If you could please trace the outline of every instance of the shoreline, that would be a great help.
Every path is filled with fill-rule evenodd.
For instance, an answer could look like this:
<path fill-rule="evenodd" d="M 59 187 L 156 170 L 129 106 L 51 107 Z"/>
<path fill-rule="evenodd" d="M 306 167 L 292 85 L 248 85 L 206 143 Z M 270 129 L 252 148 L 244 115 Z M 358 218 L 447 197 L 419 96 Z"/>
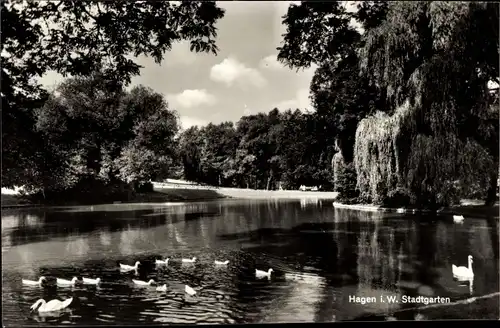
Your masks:
<path fill-rule="evenodd" d="M 153 192 L 147 193 L 139 193 L 130 199 L 107 202 L 102 204 L 120 204 L 149 203 L 154 204 L 195 202 L 228 199 L 252 199 L 259 200 L 273 199 L 277 200 L 282 199 L 320 199 L 324 201 L 332 201 L 333 208 L 359 211 L 406 214 L 418 214 L 435 212 L 427 209 L 401 208 L 394 208 L 379 206 L 371 204 L 345 204 L 334 201 L 338 197 L 338 192 L 287 190 L 266 190 L 206 187 L 169 184 L 155 186 Z M 439 209 L 434 213 L 450 215 L 454 214 L 495 217 L 499 218 L 499 210 L 498 201 L 494 206 L 488 207 L 484 206 L 482 201 L 476 200 L 462 200 L 460 205 L 452 206 Z M 1 209 L 19 209 L 40 208 L 62 206 L 83 206 L 100 204 L 87 204 L 83 202 L 74 202 L 46 204 L 40 203 L 23 203 L 24 199 L 20 198 L 15 194 L 2 194 Z"/>
<path fill-rule="evenodd" d="M 110 202 L 106 202 L 106 204 L 160 203 L 178 203 L 208 201 L 227 199 L 258 199 L 262 200 L 271 199 L 312 199 L 333 200 L 337 197 L 338 193 L 334 192 L 323 192 L 284 190 L 261 190 L 230 188 L 200 187 L 177 186 L 170 186 L 166 187 L 155 187 L 153 192 L 145 193 L 139 193 L 127 200 L 117 200 Z M 74 206 L 99 205 L 97 204 L 88 204 L 84 202 L 48 203 L 22 203 L 27 201 L 14 194 L 2 194 L 1 209 L 11 209 L 40 208 L 60 206 Z"/>
<path fill-rule="evenodd" d="M 344 204 L 336 202 L 332 204 L 334 208 L 351 210 L 369 212 L 395 213 L 404 214 L 415 214 L 432 213 L 448 215 L 473 215 L 477 217 L 493 217 L 498 219 L 500 217 L 499 208 L 499 204 L 498 200 L 493 206 L 484 206 L 481 201 L 462 200 L 461 204 L 453 206 L 440 208 L 436 211 L 426 209 L 406 208 L 403 207 L 399 208 L 393 208 L 380 206 L 369 204 Z"/>

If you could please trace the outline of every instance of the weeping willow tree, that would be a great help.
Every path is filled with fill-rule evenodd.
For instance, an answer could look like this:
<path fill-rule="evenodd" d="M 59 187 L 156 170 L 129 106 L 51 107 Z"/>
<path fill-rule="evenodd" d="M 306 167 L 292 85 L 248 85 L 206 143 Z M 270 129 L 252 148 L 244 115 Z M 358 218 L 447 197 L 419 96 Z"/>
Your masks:
<path fill-rule="evenodd" d="M 428 1 L 424 2 L 390 2 L 385 22 L 377 27 L 366 31 L 364 38 L 365 44 L 361 51 L 361 70 L 377 87 L 386 91 L 389 108 L 388 114 L 378 113 L 361 121 L 356 132 L 354 161 L 357 174 L 357 187 L 362 195 L 376 202 L 382 201 L 395 192 L 408 193 L 413 203 L 422 205 L 443 204 L 471 194 L 473 188 L 484 192 L 488 189 L 495 196 L 498 173 L 498 106 L 493 107 L 488 89 L 488 82 L 494 81 L 498 83 L 498 49 L 499 3 L 493 3 Z"/>

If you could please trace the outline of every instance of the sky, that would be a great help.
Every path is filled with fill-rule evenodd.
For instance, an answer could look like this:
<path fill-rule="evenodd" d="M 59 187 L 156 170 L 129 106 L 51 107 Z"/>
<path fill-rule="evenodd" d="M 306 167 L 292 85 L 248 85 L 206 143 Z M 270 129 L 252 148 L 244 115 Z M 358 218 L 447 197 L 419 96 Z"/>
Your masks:
<path fill-rule="evenodd" d="M 141 75 L 132 79 L 132 86 L 140 84 L 147 86 L 164 95 L 169 104 L 169 108 L 177 111 L 183 129 L 193 125 L 205 125 L 210 122 L 217 123 L 225 121 L 238 121 L 241 116 L 269 111 L 276 107 L 281 110 L 291 109 L 312 110 L 309 98 L 309 86 L 316 67 L 298 71 L 290 69 L 277 62 L 277 49 L 287 28 L 282 25 L 282 16 L 286 14 L 289 5 L 294 2 L 280 1 L 222 1 L 217 4 L 226 10 L 225 15 L 217 24 L 218 34 L 216 41 L 220 50 L 218 55 L 190 52 L 188 42 L 175 43 L 172 50 L 166 54 L 162 63 L 158 66 L 152 58 L 140 57 L 136 60 L 142 66 Z M 40 82 L 49 88 L 62 80 L 62 76 L 54 72 L 50 72 L 41 78 Z M 356 1 L 344 1 L 348 11 L 354 9 Z"/>
<path fill-rule="evenodd" d="M 287 28 L 281 24 L 282 16 L 286 14 L 290 2 L 268 1 L 226 1 L 217 4 L 226 10 L 225 15 L 217 24 L 218 32 L 216 41 L 220 50 L 217 55 L 190 52 L 188 43 L 181 42 L 174 45 L 171 51 L 166 54 L 162 63 L 158 66 L 152 58 L 140 57 L 136 60 L 142 67 L 140 76 L 133 78 L 131 86 L 142 84 L 164 95 L 169 104 L 169 108 L 177 110 L 183 129 L 196 125 L 205 125 L 210 122 L 217 123 L 225 121 L 238 121 L 241 116 L 269 111 L 276 107 L 282 110 L 298 108 L 302 110 L 311 109 L 309 97 L 309 86 L 315 67 L 297 72 L 284 66 L 276 61 L 277 49 Z M 61 81 L 63 77 L 54 72 L 49 72 L 39 81 L 47 87 L 53 86 Z"/>

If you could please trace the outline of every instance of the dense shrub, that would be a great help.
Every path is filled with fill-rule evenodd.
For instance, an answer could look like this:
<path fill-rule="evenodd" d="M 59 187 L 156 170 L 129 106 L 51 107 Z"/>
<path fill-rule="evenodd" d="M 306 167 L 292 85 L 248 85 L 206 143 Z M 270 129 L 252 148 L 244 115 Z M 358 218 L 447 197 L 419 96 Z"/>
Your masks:
<path fill-rule="evenodd" d="M 390 190 L 387 194 L 387 195 L 383 200 L 382 205 L 390 207 L 398 207 L 407 206 L 411 204 L 412 202 L 412 198 L 411 194 L 407 189 L 403 188 L 397 188 L 394 190 Z"/>
<path fill-rule="evenodd" d="M 64 190 L 45 190 L 44 192 L 40 191 L 27 195 L 27 199 L 32 203 L 38 203 L 42 202 L 48 204 L 85 204 L 110 203 L 116 201 L 125 201 L 129 200 L 134 191 L 129 184 L 123 182 L 118 180 L 110 182 L 95 178 L 91 176 L 81 177 L 74 187 Z"/>
<path fill-rule="evenodd" d="M 339 192 L 337 199 L 339 202 L 346 203 L 358 203 L 359 192 L 356 188 L 357 178 L 355 169 L 353 163 L 342 163 L 336 167 L 335 191 Z"/>
<path fill-rule="evenodd" d="M 150 182 L 143 182 L 141 183 L 137 183 L 135 186 L 135 191 L 140 193 L 144 193 L 153 192 L 153 184 Z"/>

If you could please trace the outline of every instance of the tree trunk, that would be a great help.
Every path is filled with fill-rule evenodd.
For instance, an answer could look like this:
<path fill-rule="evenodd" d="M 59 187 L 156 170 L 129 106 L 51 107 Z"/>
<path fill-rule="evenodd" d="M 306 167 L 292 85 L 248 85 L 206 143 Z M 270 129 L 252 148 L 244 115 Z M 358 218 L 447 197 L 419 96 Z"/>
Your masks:
<path fill-rule="evenodd" d="M 496 169 L 490 176 L 490 187 L 488 188 L 485 203 L 486 206 L 492 206 L 495 204 L 496 200 L 497 190 L 498 170 Z"/>
<path fill-rule="evenodd" d="M 266 186 L 266 190 L 269 190 L 271 181 L 272 181 L 272 175 L 269 175 Z"/>

